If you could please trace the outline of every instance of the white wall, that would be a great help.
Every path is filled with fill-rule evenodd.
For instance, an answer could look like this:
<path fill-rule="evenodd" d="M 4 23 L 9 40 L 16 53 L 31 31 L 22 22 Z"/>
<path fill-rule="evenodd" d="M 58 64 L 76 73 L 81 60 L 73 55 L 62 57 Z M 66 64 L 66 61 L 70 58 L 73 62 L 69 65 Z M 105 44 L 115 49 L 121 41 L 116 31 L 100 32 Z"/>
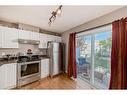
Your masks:
<path fill-rule="evenodd" d="M 62 33 L 62 43 L 63 41 L 66 45 L 66 70 L 67 70 L 68 56 L 68 46 L 69 34 L 73 32 L 77 32 L 87 29 L 97 26 L 99 26 L 107 23 L 114 22 L 112 21 L 120 19 L 126 17 L 127 17 L 127 6 L 124 7 L 120 9 L 110 13 L 106 15 L 100 17 L 88 22 L 73 28 L 69 30 Z"/>

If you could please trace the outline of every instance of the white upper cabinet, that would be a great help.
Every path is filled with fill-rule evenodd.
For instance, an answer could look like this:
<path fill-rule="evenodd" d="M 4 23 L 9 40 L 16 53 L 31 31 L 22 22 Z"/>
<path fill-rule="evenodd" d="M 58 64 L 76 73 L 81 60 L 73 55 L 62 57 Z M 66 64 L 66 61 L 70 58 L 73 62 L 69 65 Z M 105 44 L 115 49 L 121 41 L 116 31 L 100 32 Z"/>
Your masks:
<path fill-rule="evenodd" d="M 19 47 L 18 44 L 18 29 L 11 28 L 5 27 L 0 26 L 0 31 L 2 34 L 1 41 L 0 42 L 2 42 L 1 47 L 2 48 L 18 48 Z M 0 35 L 1 35 L 1 34 L 0 33 Z"/>
<path fill-rule="evenodd" d="M 62 41 L 61 37 L 57 37 L 57 41 L 59 42 L 63 42 Z"/>
<path fill-rule="evenodd" d="M 57 36 L 51 35 L 52 41 L 57 42 Z"/>
<path fill-rule="evenodd" d="M 53 39 L 52 35 L 47 35 L 47 43 L 49 41 L 53 41 Z"/>
<path fill-rule="evenodd" d="M 59 42 L 61 42 L 61 37 L 52 35 L 48 35 L 48 41 Z"/>
<path fill-rule="evenodd" d="M 2 48 L 2 31 L 0 29 L 0 48 Z"/>
<path fill-rule="evenodd" d="M 33 40 L 38 40 L 39 42 L 39 33 L 37 32 L 32 32 L 31 30 L 30 35 L 30 39 Z"/>
<path fill-rule="evenodd" d="M 44 34 L 40 33 L 40 41 L 39 48 L 47 48 L 47 43 L 50 41 L 57 42 L 61 42 L 61 37 L 52 35 Z"/>
<path fill-rule="evenodd" d="M 61 42 L 61 37 L 52 35 L 44 34 L 36 32 L 29 31 L 25 30 L 15 29 L 16 28 L 11 28 L 0 26 L 0 48 L 19 48 L 18 38 L 19 39 L 33 40 L 37 40 L 40 41 L 39 48 L 47 48 L 47 42 L 50 41 L 57 42 Z"/>
<path fill-rule="evenodd" d="M 19 39 L 32 40 L 39 40 L 39 33 L 25 30 L 19 30 Z"/>
<path fill-rule="evenodd" d="M 6 48 L 18 48 L 19 47 L 18 44 L 18 30 L 16 29 L 7 29 L 7 32 L 5 29 L 4 34 L 4 40 L 3 47 Z"/>
<path fill-rule="evenodd" d="M 40 37 L 39 35 L 40 41 L 39 48 L 47 48 L 47 34 L 44 34 L 40 33 Z"/>
<path fill-rule="evenodd" d="M 48 35 L 48 39 L 46 40 L 56 42 L 61 42 L 61 37 L 52 35 Z"/>
<path fill-rule="evenodd" d="M 19 39 L 30 39 L 30 31 L 23 30 L 19 30 Z"/>
<path fill-rule="evenodd" d="M 61 42 L 61 37 L 57 36 L 54 36 L 55 42 Z"/>

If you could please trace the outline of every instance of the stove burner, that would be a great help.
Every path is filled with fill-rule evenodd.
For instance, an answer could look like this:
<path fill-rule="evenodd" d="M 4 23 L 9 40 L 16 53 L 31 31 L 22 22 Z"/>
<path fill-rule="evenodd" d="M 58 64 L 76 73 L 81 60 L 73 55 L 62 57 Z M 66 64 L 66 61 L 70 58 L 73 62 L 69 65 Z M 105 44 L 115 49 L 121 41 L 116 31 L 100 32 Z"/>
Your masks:
<path fill-rule="evenodd" d="M 33 61 L 39 61 L 40 60 L 39 55 L 32 55 L 30 56 L 20 56 L 18 57 L 18 61 L 16 62 L 21 63 Z"/>

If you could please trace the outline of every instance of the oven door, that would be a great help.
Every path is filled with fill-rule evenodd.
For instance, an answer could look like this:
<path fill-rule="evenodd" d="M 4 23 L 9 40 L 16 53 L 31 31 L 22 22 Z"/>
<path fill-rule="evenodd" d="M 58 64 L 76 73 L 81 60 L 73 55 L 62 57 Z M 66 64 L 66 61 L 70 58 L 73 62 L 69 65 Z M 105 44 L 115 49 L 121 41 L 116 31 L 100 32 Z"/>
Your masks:
<path fill-rule="evenodd" d="M 41 68 L 40 64 L 41 66 L 40 61 L 32 61 L 34 62 L 30 62 L 20 63 L 18 65 L 18 79 L 28 78 L 29 77 L 40 74 L 40 66 Z"/>

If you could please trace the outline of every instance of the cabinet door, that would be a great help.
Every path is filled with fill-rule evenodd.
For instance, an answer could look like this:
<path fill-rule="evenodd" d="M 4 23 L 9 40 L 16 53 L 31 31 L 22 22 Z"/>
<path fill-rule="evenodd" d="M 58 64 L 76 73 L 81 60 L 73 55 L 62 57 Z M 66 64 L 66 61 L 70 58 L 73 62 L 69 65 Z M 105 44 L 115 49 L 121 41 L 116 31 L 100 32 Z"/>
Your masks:
<path fill-rule="evenodd" d="M 57 36 L 54 36 L 55 43 L 56 42 L 61 42 L 61 37 Z"/>
<path fill-rule="evenodd" d="M 30 35 L 30 39 L 33 40 L 38 40 L 39 42 L 39 33 L 35 32 L 32 32 L 31 30 Z"/>
<path fill-rule="evenodd" d="M 52 35 L 47 35 L 47 40 L 50 41 L 55 41 L 54 36 Z"/>
<path fill-rule="evenodd" d="M 18 48 L 18 30 L 13 28 L 3 28 L 2 31 L 4 35 L 3 38 L 4 36 L 3 41 L 3 43 L 2 46 L 3 44 L 2 48 Z"/>
<path fill-rule="evenodd" d="M 23 30 L 19 30 L 19 39 L 30 39 L 30 31 Z"/>
<path fill-rule="evenodd" d="M 16 63 L 12 63 L 8 64 L 5 64 L 1 66 L 0 67 L 0 89 L 8 89 L 16 87 Z"/>
<path fill-rule="evenodd" d="M 46 65 L 45 63 L 45 67 L 46 71 L 45 69 L 46 73 L 46 76 L 49 76 L 49 59 L 45 59 L 46 63 L 45 61 Z"/>
<path fill-rule="evenodd" d="M 1 65 L 3 66 L 0 66 L 0 89 L 5 89 L 6 88 L 6 84 L 5 86 L 6 82 L 5 78 L 6 80 L 5 75 L 6 77 L 5 72 L 6 69 L 5 65 Z"/>
<path fill-rule="evenodd" d="M 61 42 L 61 37 L 52 35 L 48 35 L 48 39 L 46 40 L 56 42 Z"/>
<path fill-rule="evenodd" d="M 41 60 L 41 78 L 47 77 L 46 76 L 45 69 L 46 71 L 45 66 L 46 68 L 45 64 L 45 60 Z"/>
<path fill-rule="evenodd" d="M 0 28 L 0 48 L 2 48 L 2 32 Z"/>
<path fill-rule="evenodd" d="M 62 41 L 61 37 L 57 37 L 57 42 L 62 42 Z"/>
<path fill-rule="evenodd" d="M 49 59 L 45 59 L 41 60 L 41 78 L 43 78 L 49 76 Z"/>
<path fill-rule="evenodd" d="M 40 38 L 39 36 L 40 40 L 39 48 L 47 48 L 47 34 L 44 34 L 40 33 Z"/>
<path fill-rule="evenodd" d="M 5 74 L 5 86 L 7 89 L 16 87 L 16 70 L 17 64 L 15 63 L 9 63 L 11 64 L 6 64 L 5 67 L 5 71 L 6 69 Z"/>
<path fill-rule="evenodd" d="M 0 89 L 3 89 L 4 87 L 4 75 L 3 70 L 3 66 L 4 65 L 0 66 Z"/>

